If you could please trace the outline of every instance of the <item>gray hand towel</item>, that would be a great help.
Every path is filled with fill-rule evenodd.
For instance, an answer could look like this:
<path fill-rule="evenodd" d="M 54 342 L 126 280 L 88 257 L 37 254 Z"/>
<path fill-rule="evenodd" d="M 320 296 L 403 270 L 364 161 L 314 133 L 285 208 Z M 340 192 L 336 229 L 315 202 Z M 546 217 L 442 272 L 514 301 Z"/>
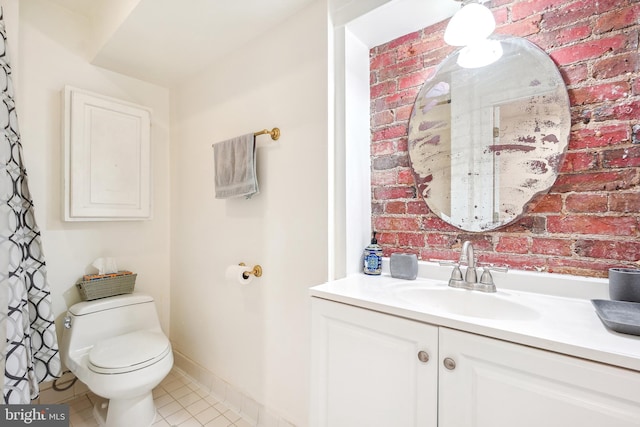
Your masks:
<path fill-rule="evenodd" d="M 244 196 L 248 198 L 259 192 L 256 173 L 255 136 L 251 133 L 214 144 L 215 186 L 215 197 L 219 199 L 231 198 Z"/>

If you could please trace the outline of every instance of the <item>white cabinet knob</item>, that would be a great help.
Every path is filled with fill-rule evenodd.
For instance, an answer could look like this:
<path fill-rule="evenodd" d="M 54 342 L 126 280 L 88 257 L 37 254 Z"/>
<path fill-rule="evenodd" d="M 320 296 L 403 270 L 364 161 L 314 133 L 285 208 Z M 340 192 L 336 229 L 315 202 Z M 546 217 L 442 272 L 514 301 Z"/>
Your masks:
<path fill-rule="evenodd" d="M 429 354 L 425 351 L 419 351 L 417 357 L 418 355 L 418 359 L 423 363 L 427 363 L 429 360 Z"/>
<path fill-rule="evenodd" d="M 451 358 L 448 357 L 443 360 L 444 367 L 449 370 L 454 370 L 456 367 L 456 362 Z"/>

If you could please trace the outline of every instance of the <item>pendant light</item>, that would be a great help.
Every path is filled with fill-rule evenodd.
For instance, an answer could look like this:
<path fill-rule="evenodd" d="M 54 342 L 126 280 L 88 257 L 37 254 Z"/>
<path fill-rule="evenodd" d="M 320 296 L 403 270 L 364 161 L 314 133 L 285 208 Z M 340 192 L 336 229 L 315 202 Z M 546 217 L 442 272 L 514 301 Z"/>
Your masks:
<path fill-rule="evenodd" d="M 454 46 L 466 46 L 485 39 L 491 35 L 495 29 L 495 19 L 492 12 L 485 6 L 476 0 L 457 0 L 462 2 L 462 7 L 451 19 L 445 30 L 444 37 L 444 41 L 448 44 Z"/>

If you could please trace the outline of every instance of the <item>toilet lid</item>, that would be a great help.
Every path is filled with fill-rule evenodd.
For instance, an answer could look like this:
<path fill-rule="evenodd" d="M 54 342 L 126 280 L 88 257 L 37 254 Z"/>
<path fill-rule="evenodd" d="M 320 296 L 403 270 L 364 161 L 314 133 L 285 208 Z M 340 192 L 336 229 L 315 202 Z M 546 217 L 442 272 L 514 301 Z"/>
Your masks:
<path fill-rule="evenodd" d="M 96 343 L 89 353 L 89 367 L 92 371 L 100 373 L 120 373 L 133 371 L 150 365 L 166 355 L 170 350 L 170 344 L 166 336 L 160 332 L 144 331 L 138 331 L 107 339 Z"/>

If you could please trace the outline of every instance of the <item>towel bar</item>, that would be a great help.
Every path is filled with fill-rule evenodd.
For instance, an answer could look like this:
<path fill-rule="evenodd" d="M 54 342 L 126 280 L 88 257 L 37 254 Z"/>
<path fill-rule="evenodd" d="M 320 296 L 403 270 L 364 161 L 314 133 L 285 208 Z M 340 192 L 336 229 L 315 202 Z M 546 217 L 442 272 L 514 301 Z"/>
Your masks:
<path fill-rule="evenodd" d="M 278 140 L 280 136 L 280 129 L 276 127 L 277 128 L 273 128 L 270 132 L 268 129 L 261 130 L 254 133 L 254 136 L 257 136 L 265 134 L 270 134 L 272 140 Z"/>

